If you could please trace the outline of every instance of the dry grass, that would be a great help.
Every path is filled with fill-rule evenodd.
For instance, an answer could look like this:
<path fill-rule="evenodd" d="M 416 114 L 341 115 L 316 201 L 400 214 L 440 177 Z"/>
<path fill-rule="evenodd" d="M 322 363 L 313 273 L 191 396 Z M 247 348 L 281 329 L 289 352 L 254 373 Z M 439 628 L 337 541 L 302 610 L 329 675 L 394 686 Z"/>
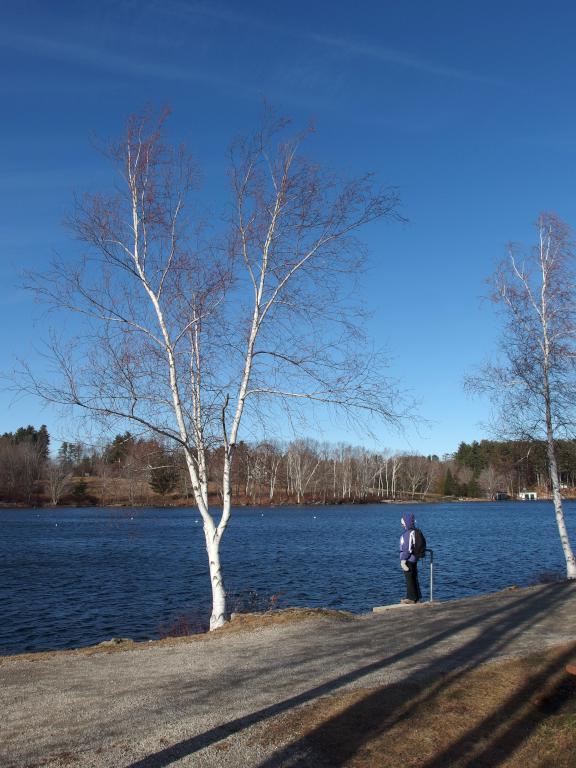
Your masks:
<path fill-rule="evenodd" d="M 263 613 L 242 613 L 234 614 L 231 622 L 216 631 L 222 633 L 259 629 L 274 626 L 299 623 L 305 621 L 322 619 L 345 622 L 362 620 L 362 616 L 356 615 L 349 612 L 320 608 L 285 608 Z"/>
<path fill-rule="evenodd" d="M 324 698 L 274 720 L 260 738 L 266 745 L 284 743 L 289 733 L 293 741 L 276 753 L 281 765 L 307 765 L 355 768 L 397 768 L 402 765 L 423 768 L 492 768 L 499 765 L 509 768 L 576 768 L 576 678 L 566 672 L 566 663 L 576 659 L 576 644 L 529 657 L 492 663 L 473 670 L 452 672 L 435 681 L 406 683 L 373 689 L 364 689 Z"/>

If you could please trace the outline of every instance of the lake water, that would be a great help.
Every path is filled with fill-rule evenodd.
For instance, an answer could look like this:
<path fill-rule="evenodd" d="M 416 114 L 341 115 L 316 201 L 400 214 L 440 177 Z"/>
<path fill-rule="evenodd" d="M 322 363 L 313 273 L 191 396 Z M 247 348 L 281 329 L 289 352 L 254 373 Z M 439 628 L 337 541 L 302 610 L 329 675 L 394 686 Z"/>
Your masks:
<path fill-rule="evenodd" d="M 543 574 L 563 575 L 565 567 L 551 502 L 506 502 L 478 504 L 337 506 L 305 508 L 235 509 L 222 546 L 224 574 L 231 608 L 265 608 L 273 595 L 280 605 L 325 607 L 368 613 L 373 606 L 395 602 L 403 596 L 404 579 L 398 564 L 398 543 L 401 532 L 400 516 L 411 510 L 434 552 L 434 598 L 444 600 L 490 592 L 514 584 L 522 586 L 536 582 Z M 88 509 L 0 510 L 0 654 L 90 645 L 116 635 L 140 640 L 159 637 L 180 623 L 191 625 L 208 618 L 210 610 L 210 592 L 201 521 L 195 509 Z M 576 502 L 567 502 L 565 509 L 571 540 L 576 547 Z M 428 566 L 424 560 L 420 569 L 424 597 L 428 598 Z"/>

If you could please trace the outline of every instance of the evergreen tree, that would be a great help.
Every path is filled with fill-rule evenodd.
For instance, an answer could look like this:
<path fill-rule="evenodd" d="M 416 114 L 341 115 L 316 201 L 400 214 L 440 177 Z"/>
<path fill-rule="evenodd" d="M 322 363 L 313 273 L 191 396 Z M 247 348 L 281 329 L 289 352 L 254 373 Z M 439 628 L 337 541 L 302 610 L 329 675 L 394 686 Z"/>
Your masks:
<path fill-rule="evenodd" d="M 458 489 L 458 484 L 455 480 L 450 469 L 448 469 L 445 476 L 444 481 L 444 486 L 443 491 L 444 495 L 451 496 L 458 495 L 459 487 Z"/>
<path fill-rule="evenodd" d="M 122 462 L 128 453 L 130 448 L 134 445 L 134 438 L 130 432 L 127 431 L 123 434 L 117 434 L 112 443 L 105 449 L 105 457 L 107 462 L 110 463 Z"/>
<path fill-rule="evenodd" d="M 479 498 L 483 496 L 482 491 L 475 477 L 473 477 L 467 485 L 467 495 L 472 498 Z"/>
<path fill-rule="evenodd" d="M 38 431 L 31 424 L 26 427 L 20 427 L 13 433 L 3 433 L 2 438 L 14 444 L 29 444 L 34 446 L 38 451 L 38 453 L 42 460 L 47 460 L 49 453 L 49 445 L 50 439 L 46 425 L 42 425 Z"/>
<path fill-rule="evenodd" d="M 149 486 L 158 494 L 164 495 L 172 491 L 176 485 L 178 477 L 176 468 L 172 466 L 160 466 L 158 467 L 153 467 L 150 472 Z"/>
<path fill-rule="evenodd" d="M 37 433 L 36 432 L 35 442 L 38 448 L 40 454 L 43 459 L 47 460 L 49 455 L 49 451 L 50 437 L 46 425 L 41 425 L 41 426 Z"/>

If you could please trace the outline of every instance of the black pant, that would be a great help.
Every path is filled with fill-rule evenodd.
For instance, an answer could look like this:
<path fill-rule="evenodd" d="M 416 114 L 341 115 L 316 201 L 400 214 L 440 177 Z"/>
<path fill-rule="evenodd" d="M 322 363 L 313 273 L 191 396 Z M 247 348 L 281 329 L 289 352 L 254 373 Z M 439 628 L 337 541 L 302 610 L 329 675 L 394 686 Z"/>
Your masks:
<path fill-rule="evenodd" d="M 418 579 L 417 563 L 406 561 L 409 569 L 408 571 L 404 571 L 406 582 L 406 598 L 416 602 L 420 601 L 422 597 Z"/>

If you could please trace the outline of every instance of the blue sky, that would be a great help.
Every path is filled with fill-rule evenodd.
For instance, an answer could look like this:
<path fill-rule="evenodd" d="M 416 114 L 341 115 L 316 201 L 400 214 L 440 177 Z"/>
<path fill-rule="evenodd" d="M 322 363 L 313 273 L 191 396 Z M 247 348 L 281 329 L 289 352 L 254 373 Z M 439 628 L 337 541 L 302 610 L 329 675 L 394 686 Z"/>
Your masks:
<path fill-rule="evenodd" d="M 325 163 L 350 174 L 373 170 L 382 182 L 399 186 L 408 225 L 374 225 L 365 233 L 372 257 L 365 293 L 366 306 L 373 311 L 369 332 L 376 345 L 386 346 L 393 359 L 391 371 L 418 400 L 428 425 L 401 435 L 382 432 L 380 444 L 396 449 L 441 454 L 455 450 L 459 442 L 490 436 L 481 426 L 490 413 L 486 402 L 469 399 L 462 390 L 463 375 L 494 352 L 498 329 L 490 305 L 482 300 L 486 280 L 509 240 L 530 242 L 537 213 L 549 209 L 573 224 L 576 211 L 576 109 L 573 93 L 576 70 L 576 8 L 569 2 L 401 2 L 189 2 L 185 0 L 124 0 L 93 2 L 23 2 L 0 2 L 0 89 L 2 98 L 0 188 L 1 357 L 6 370 L 17 354 L 42 364 L 33 349 L 46 330 L 46 320 L 31 297 L 17 288 L 21 268 L 41 269 L 55 252 L 75 248 L 61 222 L 71 207 L 74 191 L 106 185 L 110 171 L 91 145 L 91 136 L 117 137 L 128 114 L 148 104 L 172 106 L 171 133 L 188 144 L 202 168 L 205 193 L 211 204 L 220 206 L 227 192 L 226 149 L 232 138 L 257 124 L 263 97 L 302 127 L 312 118 L 318 129 L 307 150 Z M 55 438 L 66 438 L 74 427 L 35 401 L 0 392 L 1 432 L 44 421 Z M 326 425 L 325 439 L 362 443 L 362 436 Z"/>

